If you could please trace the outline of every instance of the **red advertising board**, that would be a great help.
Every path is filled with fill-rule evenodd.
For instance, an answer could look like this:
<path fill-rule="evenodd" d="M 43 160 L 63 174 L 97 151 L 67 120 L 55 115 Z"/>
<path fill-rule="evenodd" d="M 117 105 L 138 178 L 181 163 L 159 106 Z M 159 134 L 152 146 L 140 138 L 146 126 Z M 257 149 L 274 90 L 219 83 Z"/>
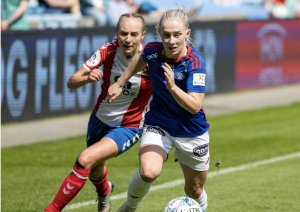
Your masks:
<path fill-rule="evenodd" d="M 264 87 L 284 84 L 300 82 L 300 19 L 296 20 L 259 22 L 241 22 L 237 23 L 236 46 L 236 89 L 240 90 L 243 89 Z"/>

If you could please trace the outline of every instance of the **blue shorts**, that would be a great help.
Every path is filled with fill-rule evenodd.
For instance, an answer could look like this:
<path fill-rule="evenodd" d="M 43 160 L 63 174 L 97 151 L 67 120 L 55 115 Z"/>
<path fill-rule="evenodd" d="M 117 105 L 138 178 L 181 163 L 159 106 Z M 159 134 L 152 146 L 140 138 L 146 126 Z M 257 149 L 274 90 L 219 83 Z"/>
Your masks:
<path fill-rule="evenodd" d="M 142 134 L 142 128 L 135 128 L 115 127 L 111 127 L 102 122 L 95 114 L 94 112 L 93 112 L 90 117 L 88 125 L 87 133 L 86 138 L 87 145 L 88 147 L 101 140 L 103 137 L 107 137 L 112 139 L 117 144 L 118 148 L 118 153 L 119 155 L 131 148 L 132 146 L 138 142 Z"/>

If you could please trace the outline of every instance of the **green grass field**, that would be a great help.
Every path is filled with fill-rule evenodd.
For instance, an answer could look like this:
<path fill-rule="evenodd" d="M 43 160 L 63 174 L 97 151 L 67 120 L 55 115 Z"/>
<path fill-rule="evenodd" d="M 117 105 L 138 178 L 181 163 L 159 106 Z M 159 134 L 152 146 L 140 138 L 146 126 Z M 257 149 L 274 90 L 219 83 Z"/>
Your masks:
<path fill-rule="evenodd" d="M 267 212 L 296 212 L 300 211 L 300 171 L 299 166 L 300 158 L 298 153 L 298 157 L 234 171 L 227 174 L 223 172 L 229 168 L 286 155 L 293 153 L 300 152 L 300 103 L 287 106 L 266 109 L 208 118 L 211 124 L 210 134 L 211 140 L 211 175 L 206 185 L 209 201 L 208 212 Z M 31 211 L 29 212 L 41 211 L 53 198 L 58 188 L 65 177 L 70 171 L 77 156 L 85 146 L 84 136 L 76 138 L 12 148 L 2 149 L 2 198 L 1 211 L 6 212 Z M 107 165 L 110 169 L 109 178 L 117 184 L 112 196 L 114 196 L 112 212 L 116 211 L 125 198 L 116 198 L 118 194 L 126 192 L 131 177 L 138 166 L 137 145 L 129 152 L 121 156 L 108 161 Z M 139 211 L 146 211 L 161 212 L 168 201 L 179 196 L 184 196 L 183 184 L 156 190 L 149 193 L 144 200 Z M 178 162 L 174 163 L 172 154 L 165 165 L 162 173 L 153 186 L 183 178 Z M 92 183 L 88 182 L 79 194 L 69 205 L 97 199 Z M 68 211 L 85 212 L 96 211 L 96 204 L 89 205 Z M 215 165 L 219 160 L 221 165 L 217 173 Z"/>

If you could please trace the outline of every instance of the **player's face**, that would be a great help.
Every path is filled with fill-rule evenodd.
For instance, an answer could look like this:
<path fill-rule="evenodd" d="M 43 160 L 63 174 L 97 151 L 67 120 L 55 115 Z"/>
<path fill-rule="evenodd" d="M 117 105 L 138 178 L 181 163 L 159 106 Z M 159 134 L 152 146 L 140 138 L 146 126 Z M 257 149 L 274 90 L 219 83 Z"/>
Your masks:
<path fill-rule="evenodd" d="M 187 50 L 186 49 L 186 41 L 190 34 L 190 29 L 186 29 L 184 22 L 178 19 L 165 19 L 161 25 L 160 31 L 160 35 L 163 43 L 164 49 L 164 53 L 167 57 L 175 59 L 185 55 Z"/>
<path fill-rule="evenodd" d="M 117 36 L 119 45 L 122 49 L 124 54 L 127 58 L 131 58 L 132 57 L 138 52 L 140 47 L 140 43 L 144 37 L 143 26 L 142 21 L 138 18 L 126 17 L 122 17 L 119 26 L 117 33 Z"/>

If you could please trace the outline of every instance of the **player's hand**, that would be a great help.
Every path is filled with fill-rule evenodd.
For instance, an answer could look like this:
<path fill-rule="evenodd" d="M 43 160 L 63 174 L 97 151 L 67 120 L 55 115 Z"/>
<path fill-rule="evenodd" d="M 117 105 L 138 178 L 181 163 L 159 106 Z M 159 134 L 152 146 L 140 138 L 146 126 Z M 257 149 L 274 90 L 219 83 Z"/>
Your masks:
<path fill-rule="evenodd" d="M 88 82 L 96 82 L 100 80 L 100 78 L 101 80 L 103 76 L 103 72 L 97 69 L 94 69 L 89 73 L 88 78 Z"/>
<path fill-rule="evenodd" d="M 174 73 L 172 69 L 169 64 L 165 63 L 163 63 L 162 68 L 163 68 L 166 82 L 166 86 L 169 91 L 172 91 L 176 86 L 174 78 Z"/>
<path fill-rule="evenodd" d="M 108 90 L 108 102 L 110 103 L 112 102 L 121 94 L 122 90 L 122 86 L 121 86 L 117 83 L 115 83 L 111 85 Z"/>

